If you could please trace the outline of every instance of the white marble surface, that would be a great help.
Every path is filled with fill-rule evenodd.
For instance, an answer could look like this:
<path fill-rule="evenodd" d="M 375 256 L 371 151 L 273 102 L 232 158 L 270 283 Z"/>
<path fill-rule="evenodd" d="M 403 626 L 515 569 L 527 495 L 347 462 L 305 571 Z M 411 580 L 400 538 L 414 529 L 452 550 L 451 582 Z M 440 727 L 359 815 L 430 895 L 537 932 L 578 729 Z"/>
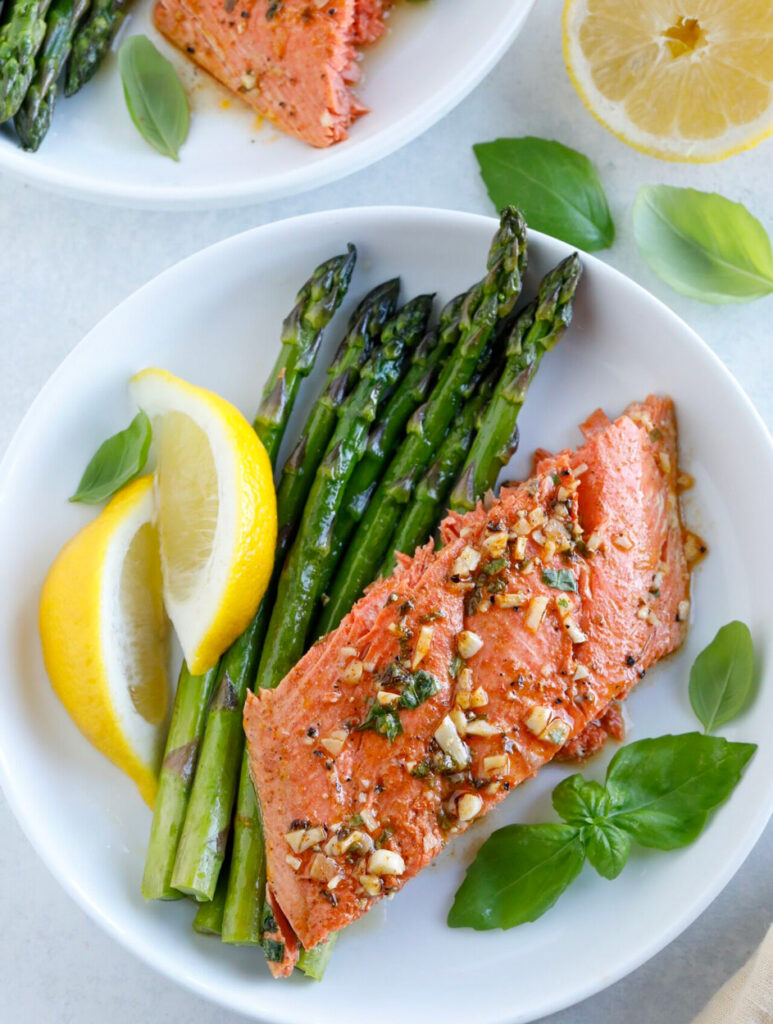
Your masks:
<path fill-rule="evenodd" d="M 4 397 L 0 411 L 0 448 L 4 449 L 25 410 L 50 373 L 90 327 L 124 297 L 172 263 L 214 241 L 252 226 L 309 211 L 362 204 L 421 204 L 490 213 L 470 146 L 500 135 L 537 134 L 578 147 L 594 159 L 606 187 L 617 228 L 616 245 L 601 256 L 660 296 L 705 338 L 742 384 L 769 426 L 773 420 L 773 298 L 737 307 L 709 307 L 676 295 L 650 273 L 637 256 L 632 239 L 629 210 L 638 184 L 663 182 L 719 191 L 746 204 L 773 233 L 773 192 L 770 176 L 773 141 L 721 164 L 694 167 L 665 164 L 630 150 L 605 132 L 585 113 L 566 76 L 560 50 L 560 0 L 539 0 L 525 30 L 497 68 L 466 102 L 426 135 L 393 156 L 343 182 L 295 198 L 236 210 L 180 214 L 150 213 L 95 206 L 50 195 L 0 176 L 0 378 Z M 233 1024 L 242 1019 L 206 1004 L 141 964 L 105 935 L 61 891 L 43 867 L 0 798 L 0 985 L 4 993 L 0 1018 L 10 1024 L 103 1024 L 159 1024 L 182 1020 L 206 1024 Z M 769 826 L 758 846 L 721 896 L 679 939 L 628 978 L 577 1007 L 549 1017 L 550 1024 L 686 1024 L 756 945 L 773 917 L 773 826 Z"/>

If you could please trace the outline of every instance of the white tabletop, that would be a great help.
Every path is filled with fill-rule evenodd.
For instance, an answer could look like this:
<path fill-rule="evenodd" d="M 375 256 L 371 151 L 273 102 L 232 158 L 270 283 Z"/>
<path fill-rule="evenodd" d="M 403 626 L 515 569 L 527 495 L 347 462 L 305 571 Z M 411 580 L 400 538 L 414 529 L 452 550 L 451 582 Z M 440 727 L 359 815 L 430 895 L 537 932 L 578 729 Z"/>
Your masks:
<path fill-rule="evenodd" d="M 629 208 L 640 183 L 670 183 L 717 191 L 746 204 L 773 234 L 772 142 L 718 165 L 688 166 L 663 163 L 633 151 L 609 135 L 585 112 L 564 71 L 560 43 L 560 0 L 540 0 L 523 33 L 490 77 L 454 113 L 405 149 L 345 181 L 298 197 L 237 210 L 176 214 L 152 213 L 95 206 L 45 193 L 0 177 L 0 379 L 4 383 L 0 414 L 0 450 L 5 448 L 26 408 L 58 363 L 93 325 L 118 302 L 169 265 L 211 243 L 249 227 L 310 211 L 363 204 L 415 204 L 493 213 L 479 178 L 470 145 L 502 135 L 532 134 L 557 139 L 592 156 L 604 181 L 618 233 L 614 247 L 600 255 L 664 300 L 704 337 L 742 384 L 769 426 L 773 420 L 773 298 L 739 306 L 712 307 L 678 296 L 651 274 L 635 252 Z M 100 931 L 58 887 L 37 858 L 0 797 L 0 982 L 3 992 L 1 1018 L 11 1024 L 127 1024 L 190 1021 L 199 1024 L 231 1024 L 243 1019 L 204 1003 L 146 967 Z M 686 1024 L 756 946 L 773 917 L 773 825 L 769 827 L 757 847 L 721 896 L 680 938 L 638 971 L 580 1006 L 549 1017 L 550 1024 Z"/>

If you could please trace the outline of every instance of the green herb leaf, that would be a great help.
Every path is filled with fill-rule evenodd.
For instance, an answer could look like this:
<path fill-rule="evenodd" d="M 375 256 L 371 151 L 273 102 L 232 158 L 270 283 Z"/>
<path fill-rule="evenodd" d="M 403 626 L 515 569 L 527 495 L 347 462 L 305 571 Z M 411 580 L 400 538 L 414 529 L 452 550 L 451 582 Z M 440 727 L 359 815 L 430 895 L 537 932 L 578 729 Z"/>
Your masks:
<path fill-rule="evenodd" d="M 603 786 L 594 781 L 587 781 L 578 773 L 565 779 L 554 788 L 552 795 L 553 807 L 564 820 L 573 825 L 593 824 L 605 817 L 609 810 L 609 797 Z"/>
<path fill-rule="evenodd" d="M 284 942 L 271 939 L 265 939 L 261 942 L 266 961 L 281 963 L 284 958 L 284 954 L 285 946 Z"/>
<path fill-rule="evenodd" d="M 614 239 L 614 227 L 603 188 L 594 166 L 584 155 L 557 142 L 534 137 L 500 138 L 492 142 L 478 144 L 473 147 L 487 191 L 497 209 L 512 204 L 519 206 L 531 227 L 555 236 L 575 246 L 591 251 L 610 246 Z"/>
<path fill-rule="evenodd" d="M 631 836 L 611 822 L 601 819 L 600 821 L 583 829 L 582 838 L 585 845 L 585 852 L 588 859 L 601 876 L 611 880 L 619 875 L 626 863 L 632 844 Z"/>
<path fill-rule="evenodd" d="M 384 737 L 391 743 L 404 730 L 397 710 L 392 706 L 383 706 L 374 701 L 363 723 L 358 727 L 358 731 L 372 730 Z"/>
<path fill-rule="evenodd" d="M 720 804 L 730 795 L 756 748 L 754 744 L 732 743 L 722 738 L 703 735 L 697 732 L 641 740 L 623 747 L 614 756 L 607 771 L 606 786 L 610 799 L 609 821 L 631 834 L 641 845 L 662 849 L 675 849 L 691 843 L 703 829 L 709 812 Z"/>
<path fill-rule="evenodd" d="M 571 569 L 560 569 L 558 570 L 543 570 L 542 575 L 542 582 L 546 585 L 558 590 L 577 593 L 577 580 Z"/>
<path fill-rule="evenodd" d="M 721 628 L 711 643 L 697 656 L 690 672 L 689 695 L 692 708 L 708 733 L 730 721 L 742 711 L 751 693 L 754 670 L 754 654 L 752 638 L 748 628 L 743 622 L 733 621 Z"/>
<path fill-rule="evenodd" d="M 173 66 L 144 34 L 126 38 L 119 49 L 118 60 L 127 108 L 134 123 L 143 138 L 163 155 L 178 161 L 179 148 L 187 137 L 189 126 L 189 107 L 187 97 Z"/>
<path fill-rule="evenodd" d="M 579 828 L 564 824 L 541 824 L 537 825 L 512 825 L 495 831 L 483 845 L 457 893 L 448 917 L 450 927 L 468 927 L 478 930 L 497 928 L 507 929 L 536 919 L 549 909 L 580 872 L 585 856 Z"/>
<path fill-rule="evenodd" d="M 408 709 L 415 709 L 439 691 L 440 683 L 433 675 L 420 669 L 406 681 L 401 694 L 399 703 L 401 707 Z"/>
<path fill-rule="evenodd" d="M 90 504 L 97 504 L 105 500 L 141 473 L 147 461 L 152 436 L 150 420 L 141 410 L 126 429 L 117 433 L 105 441 L 98 449 L 87 465 L 77 489 L 69 501 Z"/>
<path fill-rule="evenodd" d="M 718 194 L 662 185 L 641 187 L 633 206 L 633 228 L 639 252 L 655 273 L 678 292 L 705 302 L 718 304 L 749 301 L 773 293 L 773 255 L 770 239 L 760 222 L 742 205 L 731 201 Z"/>

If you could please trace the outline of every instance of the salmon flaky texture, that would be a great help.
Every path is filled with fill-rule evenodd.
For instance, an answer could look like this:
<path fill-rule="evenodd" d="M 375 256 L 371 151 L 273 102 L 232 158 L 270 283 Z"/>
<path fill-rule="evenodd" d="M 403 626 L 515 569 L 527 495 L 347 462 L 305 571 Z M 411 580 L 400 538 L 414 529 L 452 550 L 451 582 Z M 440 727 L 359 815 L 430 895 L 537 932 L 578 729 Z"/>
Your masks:
<path fill-rule="evenodd" d="M 261 115 L 281 129 L 315 147 L 325 148 L 346 138 L 351 123 L 367 111 L 351 90 L 359 77 L 358 48 L 373 43 L 383 34 L 391 0 L 257 0 L 156 0 L 154 23 L 166 38 Z"/>
<path fill-rule="evenodd" d="M 532 479 L 502 488 L 499 498 L 465 515 L 449 514 L 441 526 L 442 548 L 429 544 L 401 561 L 393 577 L 377 581 L 336 629 L 308 652 L 276 689 L 248 695 L 244 717 L 252 775 L 262 806 L 271 896 L 302 946 L 310 949 L 366 912 L 378 899 L 401 888 L 438 854 L 444 845 L 584 733 L 636 684 L 648 667 L 681 645 L 688 626 L 690 577 L 680 510 L 676 420 L 671 400 L 651 396 L 612 422 L 599 410 L 583 424 L 584 446 L 554 455 L 538 452 Z M 293 968 L 290 956 L 276 973 Z"/>

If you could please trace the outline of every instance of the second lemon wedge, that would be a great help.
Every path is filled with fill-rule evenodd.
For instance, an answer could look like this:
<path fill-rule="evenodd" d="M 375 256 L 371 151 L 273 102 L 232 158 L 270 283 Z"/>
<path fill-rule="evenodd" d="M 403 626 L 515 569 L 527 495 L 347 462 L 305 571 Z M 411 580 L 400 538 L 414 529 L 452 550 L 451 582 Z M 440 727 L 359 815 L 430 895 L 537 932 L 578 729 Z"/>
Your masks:
<path fill-rule="evenodd" d="M 63 548 L 46 577 L 40 603 L 40 631 L 45 663 L 52 685 L 73 720 L 89 741 L 135 781 L 144 799 L 153 806 L 168 710 L 169 684 L 167 675 L 168 623 L 162 603 L 158 535 L 153 522 L 152 477 L 144 476 L 121 490 L 101 513 Z"/>
<path fill-rule="evenodd" d="M 134 399 L 152 420 L 157 462 L 155 490 L 165 605 L 192 673 L 200 674 L 212 667 L 222 652 L 241 634 L 256 611 L 271 575 L 276 537 L 276 503 L 270 461 L 253 428 L 235 407 L 211 391 L 192 385 L 161 369 L 146 369 L 132 377 L 131 390 Z"/>

